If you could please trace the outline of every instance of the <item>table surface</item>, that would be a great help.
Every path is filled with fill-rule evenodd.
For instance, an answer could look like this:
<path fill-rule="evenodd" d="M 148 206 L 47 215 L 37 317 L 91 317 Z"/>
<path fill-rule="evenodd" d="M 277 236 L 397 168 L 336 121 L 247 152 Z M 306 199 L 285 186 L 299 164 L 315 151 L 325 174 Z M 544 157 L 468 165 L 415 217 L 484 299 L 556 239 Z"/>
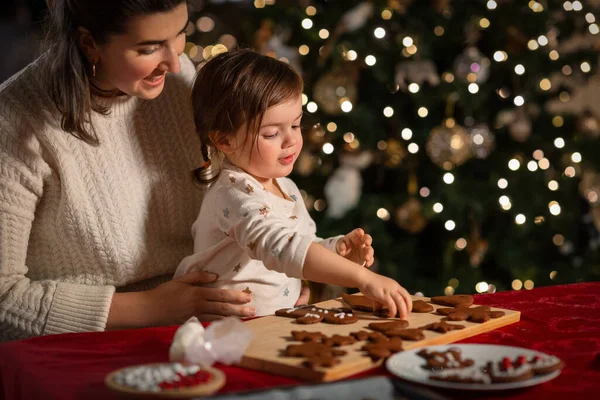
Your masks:
<path fill-rule="evenodd" d="M 544 287 L 531 290 L 512 291 L 475 296 L 476 303 L 521 311 L 521 322 L 463 340 L 459 343 L 499 344 L 528 348 L 556 355 L 565 361 L 566 365 L 560 376 L 552 381 L 531 388 L 497 393 L 442 392 L 450 398 L 493 398 L 528 399 L 532 398 L 563 399 L 595 398 L 600 392 L 600 282 L 585 283 Z M 130 330 L 52 335 L 0 344 L 0 399 L 65 399 L 94 398 L 111 399 L 118 398 L 103 385 L 104 377 L 113 370 L 134 364 L 168 361 L 168 350 L 177 326 Z M 220 393 L 235 392 L 286 385 L 297 385 L 303 383 L 295 379 L 235 367 L 216 364 L 227 375 L 227 383 Z M 382 366 L 350 378 L 390 374 Z"/>

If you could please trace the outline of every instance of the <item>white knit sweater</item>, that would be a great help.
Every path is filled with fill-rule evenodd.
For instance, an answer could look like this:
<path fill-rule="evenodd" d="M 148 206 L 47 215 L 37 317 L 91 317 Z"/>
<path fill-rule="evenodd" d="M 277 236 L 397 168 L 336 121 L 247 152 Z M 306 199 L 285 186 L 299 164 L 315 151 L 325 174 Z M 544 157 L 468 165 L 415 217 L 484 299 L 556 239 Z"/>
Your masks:
<path fill-rule="evenodd" d="M 93 121 L 101 144 L 96 148 L 60 130 L 60 119 L 44 89 L 45 74 L 41 58 L 0 86 L 0 341 L 53 333 L 104 330 L 114 290 L 138 290 L 153 287 L 171 277 L 182 258 L 192 252 L 193 246 L 190 230 L 200 208 L 203 192 L 194 185 L 191 172 L 202 163 L 198 138 L 195 134 L 189 97 L 195 69 L 190 60 L 183 55 L 181 73 L 167 76 L 164 90 L 158 98 L 147 101 L 124 95 L 106 102 L 111 109 L 109 116 L 93 115 Z"/>

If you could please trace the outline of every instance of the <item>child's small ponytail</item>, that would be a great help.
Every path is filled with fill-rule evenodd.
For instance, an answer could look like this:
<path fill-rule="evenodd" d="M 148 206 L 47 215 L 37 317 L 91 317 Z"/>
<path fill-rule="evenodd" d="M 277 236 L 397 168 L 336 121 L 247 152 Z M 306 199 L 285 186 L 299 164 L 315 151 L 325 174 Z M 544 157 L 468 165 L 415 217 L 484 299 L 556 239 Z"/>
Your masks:
<path fill-rule="evenodd" d="M 200 150 L 203 158 L 205 160 L 201 166 L 193 171 L 194 182 L 200 184 L 206 185 L 212 183 L 218 178 L 219 174 L 214 172 L 212 167 L 212 163 L 209 157 L 208 147 L 206 143 L 202 141 Z"/>

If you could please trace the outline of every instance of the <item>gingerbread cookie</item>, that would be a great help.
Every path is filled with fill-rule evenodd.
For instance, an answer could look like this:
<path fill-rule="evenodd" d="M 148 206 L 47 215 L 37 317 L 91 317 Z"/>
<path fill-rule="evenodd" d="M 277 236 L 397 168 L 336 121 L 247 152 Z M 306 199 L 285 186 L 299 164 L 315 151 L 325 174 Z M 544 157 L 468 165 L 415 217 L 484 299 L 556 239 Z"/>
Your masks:
<path fill-rule="evenodd" d="M 486 370 L 490 377 L 493 383 L 501 383 L 521 381 L 529 379 L 534 376 L 534 372 L 532 366 L 526 361 L 525 357 L 512 361 L 509 357 L 504 357 L 501 361 L 495 362 L 489 362 L 486 367 Z"/>
<path fill-rule="evenodd" d="M 385 335 L 389 337 L 399 337 L 404 340 L 417 341 L 425 339 L 425 335 L 421 329 L 391 329 L 384 332 Z"/>
<path fill-rule="evenodd" d="M 308 357 L 308 359 L 303 362 L 303 365 L 309 368 L 324 367 L 332 367 L 340 363 L 341 361 L 340 359 L 332 356 L 326 355 L 316 355 L 314 356 Z"/>
<path fill-rule="evenodd" d="M 490 384 L 491 380 L 490 376 L 484 372 L 478 367 L 468 367 L 470 368 L 442 370 L 429 375 L 429 379 L 443 381 L 465 383 L 473 383 Z"/>
<path fill-rule="evenodd" d="M 464 307 L 468 307 L 472 305 L 474 301 L 473 297 L 470 295 L 452 295 L 450 296 L 436 296 L 431 298 L 431 303 L 451 307 L 457 307 L 461 306 Z"/>
<path fill-rule="evenodd" d="M 529 362 L 533 370 L 536 375 L 548 374 L 563 368 L 564 364 L 562 360 L 555 356 L 551 355 L 542 355 L 544 356 L 535 355 Z M 525 356 L 521 356 L 516 360 L 519 362 L 521 357 Z"/>
<path fill-rule="evenodd" d="M 291 308 L 287 308 L 276 310 L 275 315 L 278 316 L 292 318 L 296 318 L 303 317 L 306 313 L 310 312 L 309 310 L 314 307 L 311 305 L 302 305 L 302 306 Z"/>
<path fill-rule="evenodd" d="M 367 340 L 369 337 L 369 332 L 361 330 L 361 331 L 354 332 L 350 332 L 350 335 L 356 339 L 356 340 L 361 341 Z"/>
<path fill-rule="evenodd" d="M 450 348 L 445 351 L 429 351 L 425 348 L 416 354 L 426 360 L 426 363 L 422 367 L 422 368 L 435 371 L 470 367 L 474 365 L 474 361 L 471 359 L 462 359 L 462 351 L 458 348 Z"/>
<path fill-rule="evenodd" d="M 399 352 L 403 350 L 402 341 L 399 337 L 395 337 L 390 339 L 377 341 L 377 342 L 364 345 L 360 350 L 366 351 L 369 357 L 374 361 L 376 361 L 380 359 L 384 359 L 395 353 Z"/>
<path fill-rule="evenodd" d="M 323 339 L 323 343 L 328 346 L 334 347 L 338 347 L 346 345 L 354 344 L 357 340 L 352 336 L 344 336 L 335 334 L 330 337 L 326 337 Z"/>
<path fill-rule="evenodd" d="M 417 301 L 413 301 L 413 305 L 412 310 L 413 313 L 428 313 L 433 311 L 434 307 L 430 304 L 422 300 L 415 300 Z"/>
<path fill-rule="evenodd" d="M 321 322 L 324 318 L 325 317 L 321 314 L 312 313 L 308 312 L 304 316 L 296 318 L 296 323 L 301 324 L 312 324 Z"/>
<path fill-rule="evenodd" d="M 464 325 L 450 324 L 445 321 L 442 321 L 434 323 L 428 324 L 419 328 L 419 329 L 435 331 L 441 333 L 446 333 L 453 330 L 458 330 L 463 329 L 466 327 Z"/>
<path fill-rule="evenodd" d="M 467 320 L 472 322 L 481 323 L 488 321 L 491 318 L 498 318 L 504 315 L 505 313 L 501 311 L 491 311 L 490 306 L 479 306 L 471 308 L 467 307 L 443 308 L 437 309 L 435 313 L 446 316 L 446 320 L 453 321 L 463 321 Z"/>
<path fill-rule="evenodd" d="M 355 315 L 351 313 L 339 312 L 330 312 L 324 316 L 324 322 L 332 324 L 350 324 L 355 323 L 359 320 Z"/>
<path fill-rule="evenodd" d="M 369 298 L 363 295 L 351 295 L 346 293 L 342 293 L 342 299 L 354 310 L 372 312 L 374 308 L 373 301 Z"/>
<path fill-rule="evenodd" d="M 398 330 L 407 328 L 409 324 L 407 320 L 395 320 L 395 321 L 376 323 L 369 323 L 368 327 L 373 330 L 384 333 L 389 330 Z"/>
<path fill-rule="evenodd" d="M 306 358 L 316 356 L 323 356 L 327 355 L 334 356 L 342 356 L 346 354 L 346 351 L 335 349 L 322 343 L 310 342 L 306 342 L 301 344 L 294 344 L 288 345 L 285 351 L 285 356 L 292 357 L 304 357 Z"/>
<path fill-rule="evenodd" d="M 293 338 L 295 341 L 310 342 L 321 342 L 326 336 L 320 332 L 300 331 L 292 331 L 291 334 Z"/>

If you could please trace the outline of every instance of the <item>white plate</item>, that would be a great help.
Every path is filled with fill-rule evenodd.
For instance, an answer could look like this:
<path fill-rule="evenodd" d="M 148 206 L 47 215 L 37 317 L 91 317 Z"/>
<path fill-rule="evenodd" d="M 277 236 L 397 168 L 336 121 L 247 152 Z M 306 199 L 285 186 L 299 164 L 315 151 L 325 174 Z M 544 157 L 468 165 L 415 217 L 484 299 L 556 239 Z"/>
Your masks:
<path fill-rule="evenodd" d="M 494 391 L 527 387 L 537 385 L 553 379 L 560 374 L 560 370 L 544 375 L 537 375 L 531 379 L 515 382 L 482 384 L 484 383 L 468 383 L 441 381 L 429 379 L 430 372 L 421 367 L 426 361 L 416 353 L 424 348 L 418 348 L 394 354 L 388 358 L 386 364 L 387 368 L 392 374 L 409 381 L 434 387 L 453 389 L 474 390 L 485 390 Z M 470 358 L 475 362 L 475 366 L 484 366 L 490 361 L 499 361 L 505 357 L 515 358 L 523 354 L 529 359 L 535 355 L 544 356 L 544 353 L 528 349 L 509 346 L 477 344 L 449 344 L 451 345 L 432 346 L 424 347 L 430 351 L 445 351 L 451 348 L 459 348 L 462 352 L 462 359 Z"/>

